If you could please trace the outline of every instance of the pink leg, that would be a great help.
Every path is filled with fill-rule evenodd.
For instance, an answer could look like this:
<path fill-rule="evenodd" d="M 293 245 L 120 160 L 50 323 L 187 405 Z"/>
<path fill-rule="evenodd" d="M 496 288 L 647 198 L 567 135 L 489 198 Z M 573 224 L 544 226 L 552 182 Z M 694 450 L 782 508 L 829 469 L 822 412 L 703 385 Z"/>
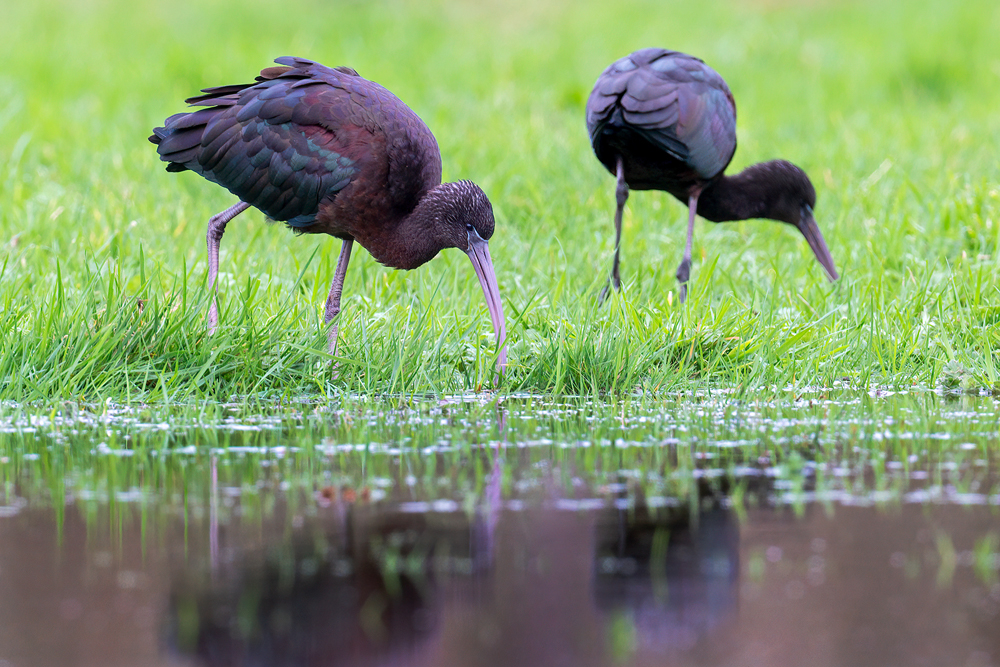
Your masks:
<path fill-rule="evenodd" d="M 219 248 L 227 223 L 248 208 L 249 204 L 241 201 L 222 212 L 213 216 L 208 223 L 207 242 L 209 261 L 209 272 L 208 289 L 212 292 L 208 320 L 208 329 L 210 334 L 214 333 L 217 327 L 218 317 L 216 301 L 214 289 L 219 265 Z"/>
<path fill-rule="evenodd" d="M 620 257 L 620 245 L 621 239 L 623 210 L 629 194 L 629 188 L 624 178 L 623 159 L 619 156 L 617 162 L 616 212 L 615 221 L 616 239 L 612 273 L 608 283 L 603 290 L 599 298 L 599 305 L 603 303 L 609 295 L 612 286 L 616 291 L 620 291 L 621 282 L 619 273 Z"/>
<path fill-rule="evenodd" d="M 344 240 L 336 268 L 334 277 L 326 303 L 325 314 L 325 323 L 330 326 L 328 333 L 329 352 L 332 356 L 336 354 L 339 329 L 334 320 L 340 311 L 340 303 L 344 281 L 350 257 L 353 241 L 352 239 Z"/>
<path fill-rule="evenodd" d="M 700 194 L 700 189 L 689 196 L 689 215 L 686 244 L 683 259 L 677 271 L 676 276 L 680 284 L 680 302 L 683 303 L 687 295 L 687 283 L 689 278 L 692 252 L 693 230 L 697 207 L 698 198 Z"/>

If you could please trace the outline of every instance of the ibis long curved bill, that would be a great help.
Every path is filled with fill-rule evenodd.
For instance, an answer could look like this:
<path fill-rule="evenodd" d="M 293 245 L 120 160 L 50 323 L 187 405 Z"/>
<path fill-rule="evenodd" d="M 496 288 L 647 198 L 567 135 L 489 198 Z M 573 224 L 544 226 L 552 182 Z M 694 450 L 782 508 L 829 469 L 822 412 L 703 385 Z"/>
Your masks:
<path fill-rule="evenodd" d="M 491 318 L 498 346 L 500 350 L 497 362 L 498 371 L 502 374 L 507 364 L 506 335 L 506 328 L 501 299 L 493 264 L 489 251 L 488 241 L 479 236 L 477 230 L 473 229 L 468 232 L 469 244 L 467 252 L 483 290 Z"/>
<path fill-rule="evenodd" d="M 796 226 L 803 235 L 831 283 L 839 278 L 833 259 L 822 234 L 813 216 L 809 213 L 804 213 Z"/>

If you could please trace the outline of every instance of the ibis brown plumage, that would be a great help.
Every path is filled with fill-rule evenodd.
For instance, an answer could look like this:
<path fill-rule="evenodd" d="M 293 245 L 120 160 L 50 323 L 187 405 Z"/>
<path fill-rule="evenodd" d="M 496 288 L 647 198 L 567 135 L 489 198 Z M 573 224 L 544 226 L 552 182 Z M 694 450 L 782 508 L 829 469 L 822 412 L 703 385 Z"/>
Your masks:
<path fill-rule="evenodd" d="M 619 259 L 623 210 L 630 190 L 665 190 L 689 207 L 685 253 L 676 275 L 680 285 L 680 300 L 685 300 L 690 270 L 695 213 L 710 221 L 718 222 L 765 218 L 793 224 L 803 235 L 831 282 L 839 277 L 828 248 L 813 216 L 816 192 L 805 171 L 785 160 L 776 160 L 753 165 L 734 176 L 723 175 L 736 150 L 736 110 L 733 95 L 721 76 L 697 57 L 656 47 L 634 52 L 610 65 L 599 77 L 587 101 L 586 119 L 593 150 L 603 165 L 617 178 L 616 243 L 611 277 L 600 298 L 603 302 L 612 286 L 620 290 Z"/>
<path fill-rule="evenodd" d="M 483 290 L 499 348 L 498 367 L 502 371 L 506 363 L 505 326 L 502 305 L 488 242 L 494 232 L 494 215 L 488 196 L 470 180 L 441 184 L 442 164 L 437 142 L 425 123 L 391 92 L 347 67 L 330 68 L 304 58 L 278 57 L 278 66 L 264 69 L 253 83 L 208 88 L 186 102 L 201 109 L 171 116 L 149 138 L 170 172 L 193 171 L 230 191 L 240 202 L 211 218 L 208 225 L 209 289 L 215 289 L 220 242 L 228 222 L 251 206 L 299 233 L 332 235 L 343 243 L 325 309 L 331 355 L 336 352 L 341 293 L 353 243 L 357 242 L 384 265 L 399 269 L 416 269 L 447 248 L 459 248 L 468 254 Z M 219 319 L 213 292 L 207 326 L 214 332 Z"/>

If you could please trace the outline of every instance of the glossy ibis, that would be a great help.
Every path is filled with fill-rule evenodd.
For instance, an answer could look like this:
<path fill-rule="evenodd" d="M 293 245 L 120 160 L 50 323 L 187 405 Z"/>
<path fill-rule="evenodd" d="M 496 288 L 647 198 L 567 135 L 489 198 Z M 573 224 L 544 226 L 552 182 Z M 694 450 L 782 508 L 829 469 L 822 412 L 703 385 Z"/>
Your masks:
<path fill-rule="evenodd" d="M 484 292 L 500 350 L 498 365 L 501 372 L 506 364 L 505 321 L 488 243 L 495 229 L 491 204 L 484 192 L 470 180 L 441 184 L 442 164 L 436 140 L 422 120 L 392 93 L 347 67 L 330 68 L 302 58 L 284 57 L 275 60 L 280 65 L 264 69 L 253 83 L 208 88 L 186 102 L 201 109 L 171 116 L 149 138 L 170 172 L 191 170 L 232 192 L 240 201 L 208 220 L 209 290 L 215 289 L 220 242 L 228 222 L 251 206 L 299 233 L 330 234 L 343 242 L 325 309 L 331 355 L 336 353 L 337 324 L 342 288 L 353 244 L 355 240 L 384 265 L 409 270 L 430 261 L 442 249 L 455 247 L 467 252 Z M 218 324 L 217 305 L 213 292 L 208 319 L 210 333 Z"/>
<path fill-rule="evenodd" d="M 603 303 L 612 285 L 620 290 L 619 257 L 623 209 L 630 190 L 665 190 L 690 208 L 684 256 L 676 275 L 680 283 L 680 300 L 685 300 L 690 268 L 695 213 L 712 222 L 767 218 L 792 224 L 802 233 L 831 282 L 839 276 L 824 239 L 814 219 L 815 190 L 804 171 L 783 159 L 752 165 L 733 177 L 722 174 L 736 152 L 735 101 L 723 78 L 697 57 L 658 48 L 641 49 L 613 63 L 599 76 L 587 102 L 587 124 L 593 149 L 600 162 L 617 178 L 616 238 L 612 277 L 600 296 Z"/>

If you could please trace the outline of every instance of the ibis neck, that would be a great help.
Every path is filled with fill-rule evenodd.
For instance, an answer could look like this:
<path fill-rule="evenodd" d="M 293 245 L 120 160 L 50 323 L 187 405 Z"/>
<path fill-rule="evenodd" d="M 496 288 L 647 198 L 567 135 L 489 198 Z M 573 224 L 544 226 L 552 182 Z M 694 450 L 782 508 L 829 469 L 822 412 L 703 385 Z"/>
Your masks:
<path fill-rule="evenodd" d="M 438 202 L 432 197 L 425 195 L 411 212 L 398 219 L 395 224 L 375 225 L 368 226 L 354 237 L 381 263 L 392 268 L 408 270 L 416 268 L 434 258 L 438 252 L 447 245 L 441 241 L 438 231 L 441 219 Z"/>
<path fill-rule="evenodd" d="M 766 178 L 767 170 L 761 165 L 754 165 L 733 176 L 721 176 L 706 186 L 699 196 L 697 212 L 700 216 L 713 222 L 737 221 L 758 218 L 770 218 L 770 202 L 774 201 L 773 184 Z"/>

